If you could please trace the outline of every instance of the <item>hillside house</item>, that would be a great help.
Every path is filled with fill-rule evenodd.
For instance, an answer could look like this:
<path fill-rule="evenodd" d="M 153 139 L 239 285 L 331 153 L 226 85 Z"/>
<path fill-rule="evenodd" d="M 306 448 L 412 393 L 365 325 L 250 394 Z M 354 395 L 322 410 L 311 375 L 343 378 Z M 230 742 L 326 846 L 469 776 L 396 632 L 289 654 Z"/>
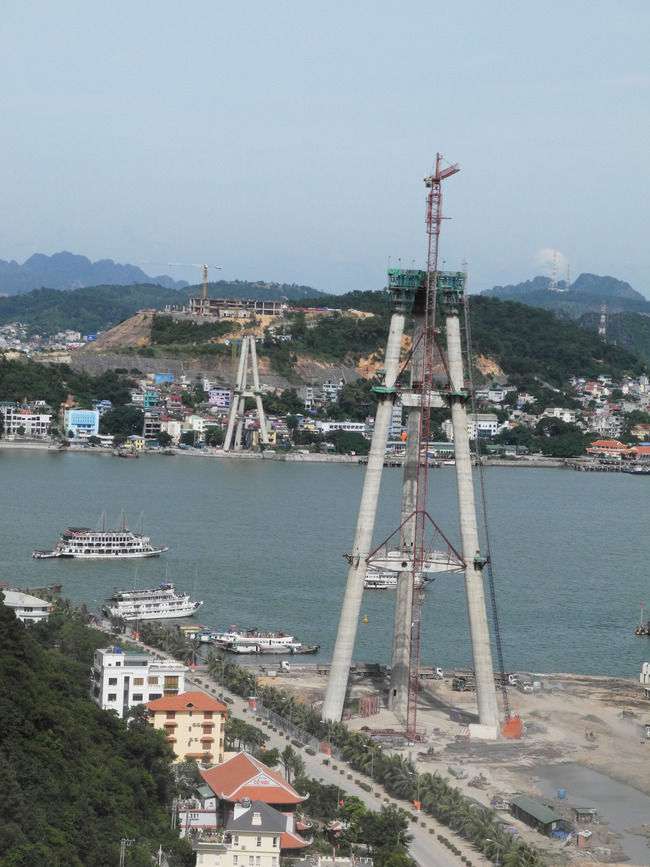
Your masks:
<path fill-rule="evenodd" d="M 120 718 L 132 707 L 163 696 L 172 696 L 184 689 L 186 667 L 179 662 L 168 660 L 157 661 L 150 653 L 137 650 L 127 650 L 118 647 L 110 646 L 104 649 L 98 649 L 95 654 L 91 671 L 91 697 L 103 710 L 114 710 Z"/>
<path fill-rule="evenodd" d="M 191 691 L 161 697 L 146 703 L 148 723 L 153 727 L 164 730 L 176 756 L 176 761 L 184 761 L 191 758 L 210 763 L 214 762 L 219 763 L 224 761 L 225 725 L 229 709 L 222 703 L 200 691 Z"/>

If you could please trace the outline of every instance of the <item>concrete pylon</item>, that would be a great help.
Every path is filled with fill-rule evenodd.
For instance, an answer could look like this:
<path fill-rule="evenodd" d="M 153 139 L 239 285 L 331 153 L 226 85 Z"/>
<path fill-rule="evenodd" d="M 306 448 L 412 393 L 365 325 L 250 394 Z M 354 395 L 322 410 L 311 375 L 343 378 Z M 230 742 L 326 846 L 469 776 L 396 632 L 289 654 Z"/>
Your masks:
<path fill-rule="evenodd" d="M 407 409 L 406 427 L 407 431 L 403 476 L 401 516 L 402 527 L 400 542 L 400 548 L 413 554 L 415 542 L 418 481 L 420 454 L 420 436 L 422 416 L 420 395 L 414 393 L 414 373 L 419 375 L 422 367 L 424 319 L 423 306 L 426 302 L 426 293 L 421 291 L 416 296 L 414 307 L 414 329 L 413 340 L 414 350 L 411 364 L 410 389 L 402 393 L 402 403 Z M 395 601 L 390 683 L 388 706 L 399 717 L 407 714 L 410 683 L 410 652 L 414 575 L 413 569 L 398 572 Z"/>
<path fill-rule="evenodd" d="M 260 427 L 260 436 L 264 445 L 269 444 L 265 415 L 261 397 L 255 342 L 253 336 L 247 335 L 242 338 L 241 349 L 238 367 L 237 377 L 233 391 L 233 399 L 230 411 L 228 425 L 224 442 L 224 451 L 229 452 L 233 443 L 233 432 L 234 434 L 234 451 L 241 451 L 241 447 L 245 402 L 245 397 L 253 397 L 256 401 L 257 414 Z M 248 388 L 248 360 L 250 354 L 253 383 L 253 389 Z"/>
<path fill-rule="evenodd" d="M 459 508 L 462 555 L 466 565 L 464 569 L 466 596 L 479 718 L 479 725 L 470 726 L 471 733 L 477 737 L 493 740 L 499 736 L 499 721 L 482 571 L 485 561 L 480 552 L 472 474 L 470 446 L 466 406 L 469 398 L 464 383 L 459 314 L 464 304 L 464 275 L 443 273 L 438 276 L 448 285 L 438 291 L 439 307 L 446 325 L 448 370 L 450 379 L 448 397 L 450 407 L 454 441 L 455 463 Z"/>
<path fill-rule="evenodd" d="M 385 358 L 384 385 L 377 388 L 379 400 L 364 482 L 353 549 L 350 558 L 350 565 L 336 640 L 322 712 L 323 720 L 340 721 L 342 716 L 359 620 L 368 557 L 370 553 L 382 473 L 395 396 L 401 346 L 406 314 L 401 306 L 392 314 Z"/>

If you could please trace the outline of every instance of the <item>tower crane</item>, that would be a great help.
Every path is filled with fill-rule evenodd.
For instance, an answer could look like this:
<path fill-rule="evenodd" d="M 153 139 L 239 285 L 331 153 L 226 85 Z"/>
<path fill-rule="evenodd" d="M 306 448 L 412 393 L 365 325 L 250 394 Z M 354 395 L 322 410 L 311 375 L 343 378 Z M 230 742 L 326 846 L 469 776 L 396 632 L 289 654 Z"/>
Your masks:
<path fill-rule="evenodd" d="M 218 266 L 203 264 L 186 264 L 174 262 L 162 263 L 158 262 L 147 261 L 142 264 L 151 264 L 169 267 L 184 267 L 203 268 L 203 290 L 202 297 L 205 301 L 207 293 L 207 287 L 208 269 L 222 270 L 222 266 Z"/>

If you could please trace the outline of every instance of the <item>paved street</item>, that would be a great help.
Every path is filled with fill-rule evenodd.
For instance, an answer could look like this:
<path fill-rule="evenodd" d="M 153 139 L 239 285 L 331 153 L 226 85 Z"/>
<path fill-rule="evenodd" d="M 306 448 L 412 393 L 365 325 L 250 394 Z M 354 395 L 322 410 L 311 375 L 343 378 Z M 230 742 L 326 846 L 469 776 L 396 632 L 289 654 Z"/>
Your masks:
<path fill-rule="evenodd" d="M 455 844 L 461 853 L 475 860 L 478 854 L 468 844 L 446 827 L 435 824 L 431 818 L 421 814 L 416 822 L 412 822 L 409 832 L 414 838 L 409 847 L 410 854 L 421 867 L 432 865 L 439 867 L 459 867 L 460 857 L 453 856 L 436 838 L 437 833 L 441 833 L 449 839 L 453 839 Z M 324 765 L 325 756 L 319 755 L 311 756 L 301 749 L 300 753 L 309 776 L 326 784 L 340 785 L 342 791 L 360 798 L 367 807 L 374 810 L 380 810 L 382 803 L 390 803 L 408 810 L 409 804 L 389 798 L 382 788 L 375 786 L 374 792 L 368 793 L 355 784 L 355 778 L 361 777 L 358 773 L 351 770 L 345 763 L 332 760 L 333 764 L 338 766 L 336 771 L 331 765 Z M 269 737 L 269 746 L 276 747 L 281 751 L 287 746 L 287 740 L 278 732 L 273 732 L 265 722 L 258 722 L 250 709 L 247 701 L 224 689 L 224 694 L 233 701 L 228 704 L 233 715 L 246 720 L 262 728 Z M 210 693 L 213 686 L 220 692 L 221 685 L 208 678 L 206 670 L 202 667 L 188 682 L 187 688 L 196 688 Z M 429 833 L 429 828 L 435 828 L 435 833 Z M 194 682 L 197 677 L 201 680 L 201 684 Z M 209 689 L 204 688 L 209 681 Z M 421 827 L 421 822 L 425 823 L 425 827 Z M 340 772 L 344 766 L 345 773 Z M 364 782 L 370 781 L 364 777 Z"/>

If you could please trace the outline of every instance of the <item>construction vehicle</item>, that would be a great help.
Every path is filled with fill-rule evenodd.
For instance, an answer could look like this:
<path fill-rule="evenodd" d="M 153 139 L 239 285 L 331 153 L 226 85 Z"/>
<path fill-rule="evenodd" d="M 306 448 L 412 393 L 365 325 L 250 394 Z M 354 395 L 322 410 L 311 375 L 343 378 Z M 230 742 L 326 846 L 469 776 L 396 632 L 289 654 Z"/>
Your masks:
<path fill-rule="evenodd" d="M 466 691 L 475 691 L 475 680 L 473 676 L 462 676 L 453 678 L 452 683 L 452 690 L 461 692 Z"/>

